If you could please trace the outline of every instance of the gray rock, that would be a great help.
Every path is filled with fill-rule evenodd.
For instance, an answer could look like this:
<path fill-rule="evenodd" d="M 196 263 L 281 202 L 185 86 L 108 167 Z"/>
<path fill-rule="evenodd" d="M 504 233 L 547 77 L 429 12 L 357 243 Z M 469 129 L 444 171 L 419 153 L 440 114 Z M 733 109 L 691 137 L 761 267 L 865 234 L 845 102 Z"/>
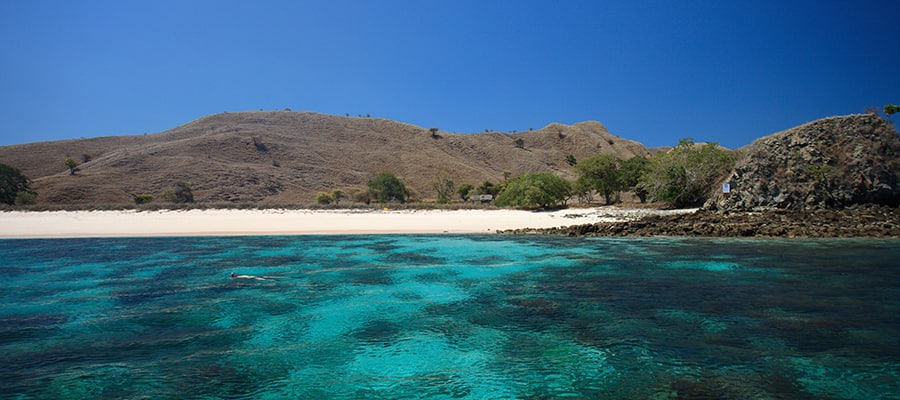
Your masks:
<path fill-rule="evenodd" d="M 875 115 L 868 114 L 826 118 L 759 139 L 742 150 L 744 154 L 727 181 L 731 184 L 731 192 L 726 196 L 719 192 L 706 202 L 703 209 L 721 211 L 735 211 L 772 208 L 804 210 L 826 208 L 842 208 L 857 204 L 875 204 L 893 206 L 900 204 L 900 137 L 891 123 Z"/>

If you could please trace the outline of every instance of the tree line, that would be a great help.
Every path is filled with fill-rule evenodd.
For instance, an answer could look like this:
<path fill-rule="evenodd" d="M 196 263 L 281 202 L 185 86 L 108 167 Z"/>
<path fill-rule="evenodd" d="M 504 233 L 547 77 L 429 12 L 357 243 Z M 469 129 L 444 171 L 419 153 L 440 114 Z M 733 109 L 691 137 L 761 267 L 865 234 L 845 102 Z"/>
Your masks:
<path fill-rule="evenodd" d="M 570 155 L 567 160 L 580 176 L 572 182 L 550 173 L 528 173 L 509 181 L 496 199 L 496 205 L 526 208 L 550 208 L 564 205 L 574 196 L 584 203 L 591 203 L 595 194 L 602 197 L 605 204 L 609 205 L 619 201 L 622 192 L 632 192 L 642 203 L 648 200 L 668 203 L 675 207 L 695 206 L 702 204 L 724 176 L 731 171 L 737 158 L 734 152 L 728 151 L 715 143 L 697 144 L 690 137 L 680 141 L 675 148 L 667 152 L 661 152 L 651 157 L 637 156 L 624 160 L 612 154 L 600 153 L 579 161 Z"/>
<path fill-rule="evenodd" d="M 671 151 L 659 153 L 651 157 L 637 156 L 624 160 L 612 154 L 601 153 L 579 160 L 570 155 L 565 158 L 578 174 L 578 178 L 571 181 L 549 172 L 532 172 L 510 179 L 506 172 L 502 183 L 484 182 L 477 186 L 467 183 L 458 186 L 445 175 L 439 175 L 432 184 L 437 203 L 451 203 L 455 194 L 464 202 L 477 195 L 489 195 L 496 206 L 531 209 L 564 207 L 573 197 L 584 203 L 590 203 L 599 195 L 607 206 L 619 202 L 622 192 L 631 192 L 641 201 L 666 202 L 675 207 L 695 206 L 703 203 L 724 176 L 730 172 L 736 160 L 736 154 L 713 143 L 699 144 L 686 137 Z M 382 172 L 370 180 L 366 190 L 319 192 L 316 198 L 319 204 L 339 203 L 343 199 L 365 203 L 403 203 L 409 200 L 410 192 L 402 181 L 392 173 Z"/>

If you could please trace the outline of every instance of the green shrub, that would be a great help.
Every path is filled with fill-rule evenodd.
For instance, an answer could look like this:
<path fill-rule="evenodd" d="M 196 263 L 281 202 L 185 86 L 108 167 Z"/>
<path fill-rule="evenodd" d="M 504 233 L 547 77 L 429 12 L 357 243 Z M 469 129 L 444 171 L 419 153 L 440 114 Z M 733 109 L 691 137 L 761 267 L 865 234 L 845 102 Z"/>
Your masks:
<path fill-rule="evenodd" d="M 161 197 L 166 201 L 172 203 L 193 203 L 194 199 L 192 191 L 191 183 L 184 181 L 177 181 L 174 188 L 165 190 L 161 193 Z"/>
<path fill-rule="evenodd" d="M 380 203 L 396 201 L 402 203 L 406 202 L 409 192 L 404 183 L 397 178 L 393 173 L 384 172 L 377 175 L 373 180 L 369 182 L 368 186 L 375 200 Z"/>
<path fill-rule="evenodd" d="M 330 204 L 335 201 L 335 198 L 333 194 L 324 192 L 318 192 L 316 196 L 316 203 L 322 205 L 326 205 Z"/>
<path fill-rule="evenodd" d="M 721 148 L 715 143 L 710 143 L 700 146 L 696 145 L 690 137 L 682 140 L 674 149 L 666 153 L 659 153 L 650 162 L 647 170 L 641 179 L 640 185 L 644 188 L 652 199 L 671 203 L 677 207 L 700 205 L 707 197 L 712 189 L 718 184 L 720 179 L 731 170 L 736 160 L 734 153 Z"/>
<path fill-rule="evenodd" d="M 139 205 L 149 203 L 153 200 L 154 196 L 151 194 L 132 194 L 135 204 Z M 174 196 L 174 192 L 173 190 L 173 194 Z"/>
<path fill-rule="evenodd" d="M 14 200 L 14 204 L 18 206 L 27 205 L 32 205 L 36 203 L 36 199 L 37 195 L 33 192 L 21 191 L 16 194 L 16 196 Z"/>
<path fill-rule="evenodd" d="M 640 183 L 642 176 L 648 171 L 650 160 L 642 156 L 635 156 L 622 162 L 620 167 L 619 176 L 622 190 L 630 190 L 639 198 L 642 203 L 646 201 L 647 192 Z"/>
<path fill-rule="evenodd" d="M 437 178 L 435 182 L 433 183 L 433 187 L 437 194 L 437 203 L 446 204 L 451 202 L 451 198 L 455 190 L 455 183 L 451 180 L 445 175 L 441 174 Z"/>
<path fill-rule="evenodd" d="M 477 194 L 489 194 L 496 197 L 500 193 L 502 189 L 501 185 L 496 185 L 489 181 L 484 181 L 477 189 Z"/>
<path fill-rule="evenodd" d="M 622 182 L 620 176 L 620 166 L 621 160 L 614 155 L 606 153 L 600 153 L 577 162 L 575 169 L 581 174 L 578 180 L 579 186 L 582 190 L 586 189 L 596 191 L 604 196 L 607 205 L 612 204 L 614 199 L 622 189 Z"/>
<path fill-rule="evenodd" d="M 64 161 L 64 165 L 69 169 L 70 173 L 70 175 L 74 175 L 77 170 L 77 162 L 71 157 L 66 157 Z"/>
<path fill-rule="evenodd" d="M 10 205 L 14 204 L 19 193 L 21 192 L 34 193 L 29 190 L 30 180 L 17 169 L 8 165 L 0 163 L 0 203 Z"/>
<path fill-rule="evenodd" d="M 331 192 L 335 205 L 339 204 L 340 200 L 348 198 L 348 196 L 344 191 L 339 189 L 336 189 Z"/>
<path fill-rule="evenodd" d="M 466 183 L 465 184 L 461 184 L 457 189 L 457 193 L 464 202 L 468 201 L 473 190 L 474 190 L 474 186 L 470 184 Z"/>
<path fill-rule="evenodd" d="M 570 182 L 554 174 L 546 173 L 528 173 L 509 181 L 504 189 L 495 200 L 495 204 L 502 207 L 535 208 L 550 208 L 559 206 L 569 195 L 571 191 L 571 186 Z"/>

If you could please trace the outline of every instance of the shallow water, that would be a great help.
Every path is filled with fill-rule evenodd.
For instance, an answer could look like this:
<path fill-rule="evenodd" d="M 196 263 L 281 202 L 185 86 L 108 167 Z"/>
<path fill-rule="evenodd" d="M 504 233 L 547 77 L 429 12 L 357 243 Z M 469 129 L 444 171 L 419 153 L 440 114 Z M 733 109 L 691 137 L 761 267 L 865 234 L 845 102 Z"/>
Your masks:
<path fill-rule="evenodd" d="M 338 236 L 146 238 L 25 240 L 0 240 L 0 305 L 0 398 L 192 398 L 215 399 L 322 398 L 339 399 L 396 398 L 813 398 L 900 399 L 900 241 L 868 240 L 577 239 L 545 237 L 390 235 L 384 236 Z M 264 280 L 230 278 L 230 272 L 268 277 Z"/>

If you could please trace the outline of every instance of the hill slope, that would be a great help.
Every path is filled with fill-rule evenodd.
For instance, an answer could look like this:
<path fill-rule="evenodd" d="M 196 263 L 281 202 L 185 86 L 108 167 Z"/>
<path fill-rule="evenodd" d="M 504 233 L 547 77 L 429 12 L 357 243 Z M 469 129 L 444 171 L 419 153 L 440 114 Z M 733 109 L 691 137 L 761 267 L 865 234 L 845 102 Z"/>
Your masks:
<path fill-rule="evenodd" d="M 840 208 L 856 204 L 878 204 L 892 206 L 900 205 L 900 138 L 894 128 L 886 121 L 874 115 L 852 115 L 822 119 L 762 138 L 743 149 L 745 155 L 738 163 L 729 180 L 732 190 L 727 199 L 720 193 L 706 203 L 705 209 L 744 210 L 773 208 L 786 209 Z"/>
<path fill-rule="evenodd" d="M 428 129 L 385 119 L 352 118 L 305 112 L 270 111 L 227 113 L 207 116 L 165 132 L 141 136 L 111 137 L 34 143 L 0 147 L 0 162 L 17 167 L 32 180 L 40 204 L 95 204 L 130 203 L 135 193 L 159 193 L 180 180 L 192 182 L 195 200 L 274 203 L 311 202 L 318 191 L 361 189 L 376 173 L 388 171 L 395 174 L 422 199 L 433 199 L 436 195 L 431 187 L 438 175 L 445 175 L 458 184 L 502 181 L 505 171 L 513 176 L 532 171 L 551 171 L 568 178 L 575 177 L 565 159 L 570 153 L 579 159 L 600 152 L 610 152 L 624 158 L 649 154 L 642 144 L 612 135 L 599 122 L 585 122 L 572 125 L 551 124 L 541 129 L 512 135 L 503 133 L 456 134 L 440 131 L 433 135 Z M 92 159 L 80 165 L 77 175 L 71 177 L 62 162 L 67 155 L 80 160 L 85 153 Z"/>

